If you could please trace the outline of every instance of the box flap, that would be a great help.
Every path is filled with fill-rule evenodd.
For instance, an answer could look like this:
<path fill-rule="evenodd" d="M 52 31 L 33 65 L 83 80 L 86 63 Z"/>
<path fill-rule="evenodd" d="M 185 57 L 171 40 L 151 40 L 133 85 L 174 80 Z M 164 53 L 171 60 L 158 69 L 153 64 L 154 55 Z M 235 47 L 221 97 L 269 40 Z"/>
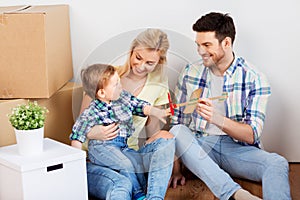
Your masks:
<path fill-rule="evenodd" d="M 21 5 L 17 6 L 12 6 L 4 7 L 0 7 L 0 14 L 13 13 L 17 13 L 23 10 L 25 10 L 31 7 L 32 6 L 24 5 Z"/>
<path fill-rule="evenodd" d="M 31 6 L 31 7 L 27 9 L 22 11 L 24 14 L 24 12 L 29 13 L 45 13 L 57 8 L 62 7 L 66 7 L 68 8 L 69 6 L 65 4 L 59 4 L 55 5 L 45 5 Z"/>
<path fill-rule="evenodd" d="M 81 84 L 74 82 L 68 81 L 70 82 L 68 82 L 57 92 L 63 92 L 69 90 L 73 90 L 79 88 L 83 87 L 82 86 Z"/>
<path fill-rule="evenodd" d="M 68 7 L 68 5 L 62 4 L 60 5 L 42 5 L 36 6 L 26 5 L 12 6 L 4 7 L 0 7 L 0 14 L 14 14 L 23 13 L 45 13 L 50 10 L 57 7 Z"/>

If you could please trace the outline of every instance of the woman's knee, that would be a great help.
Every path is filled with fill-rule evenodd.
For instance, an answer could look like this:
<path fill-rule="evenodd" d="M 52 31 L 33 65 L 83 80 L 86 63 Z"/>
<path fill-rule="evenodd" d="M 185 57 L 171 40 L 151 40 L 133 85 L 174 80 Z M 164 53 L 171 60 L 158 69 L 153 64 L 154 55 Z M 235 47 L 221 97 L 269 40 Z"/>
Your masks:
<path fill-rule="evenodd" d="M 157 139 L 158 138 L 170 139 L 174 137 L 169 131 L 162 130 L 160 131 L 155 135 L 157 135 Z"/>
<path fill-rule="evenodd" d="M 160 138 L 166 139 L 170 139 L 174 137 L 174 135 L 173 135 L 169 132 L 164 130 L 160 130 L 160 131 L 149 138 L 146 142 L 146 144 L 152 143 L 154 141 Z"/>
<path fill-rule="evenodd" d="M 184 134 L 188 132 L 190 132 L 190 130 L 187 126 L 180 124 L 174 126 L 170 129 L 170 133 L 176 137 L 178 137 L 179 132 L 180 134 Z"/>

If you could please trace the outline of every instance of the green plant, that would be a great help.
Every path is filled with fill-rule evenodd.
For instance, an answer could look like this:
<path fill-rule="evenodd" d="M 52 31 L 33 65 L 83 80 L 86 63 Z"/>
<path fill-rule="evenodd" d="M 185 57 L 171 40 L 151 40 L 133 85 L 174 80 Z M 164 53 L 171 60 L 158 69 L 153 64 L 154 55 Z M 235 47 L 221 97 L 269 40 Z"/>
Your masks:
<path fill-rule="evenodd" d="M 39 105 L 36 101 L 32 102 L 28 100 L 27 104 L 19 105 L 16 107 L 12 109 L 12 113 L 8 115 L 9 119 L 10 122 L 13 127 L 18 130 L 28 130 L 37 129 L 43 127 L 45 122 L 46 116 L 47 112 L 48 114 L 48 109 L 45 107 Z"/>

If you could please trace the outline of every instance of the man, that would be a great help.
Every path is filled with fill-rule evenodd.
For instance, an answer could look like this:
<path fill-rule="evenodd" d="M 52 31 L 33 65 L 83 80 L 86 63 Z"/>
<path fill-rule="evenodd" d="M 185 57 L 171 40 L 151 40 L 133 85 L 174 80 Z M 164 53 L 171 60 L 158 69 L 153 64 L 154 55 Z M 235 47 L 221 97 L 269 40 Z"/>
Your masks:
<path fill-rule="evenodd" d="M 172 127 L 171 131 L 176 137 L 176 152 L 181 158 L 186 167 L 206 183 L 215 196 L 221 199 L 259 199 L 259 198 L 242 189 L 229 175 L 263 182 L 263 199 L 286 200 L 291 199 L 288 174 L 289 168 L 286 159 L 274 153 L 269 153 L 259 148 L 260 138 L 263 127 L 268 98 L 271 93 L 270 87 L 264 75 L 254 69 L 242 58 L 235 55 L 232 48 L 235 37 L 235 28 L 232 18 L 226 14 L 218 13 L 210 13 L 203 16 L 193 25 L 193 29 L 196 33 L 196 41 L 198 53 L 202 58 L 201 62 L 187 65 L 180 75 L 175 91 L 175 98 L 178 103 L 189 101 L 190 96 L 194 90 L 201 88 L 202 92 L 193 113 L 184 112 L 184 106 L 177 109 L 171 123 Z M 222 97 L 215 100 L 210 97 Z"/>

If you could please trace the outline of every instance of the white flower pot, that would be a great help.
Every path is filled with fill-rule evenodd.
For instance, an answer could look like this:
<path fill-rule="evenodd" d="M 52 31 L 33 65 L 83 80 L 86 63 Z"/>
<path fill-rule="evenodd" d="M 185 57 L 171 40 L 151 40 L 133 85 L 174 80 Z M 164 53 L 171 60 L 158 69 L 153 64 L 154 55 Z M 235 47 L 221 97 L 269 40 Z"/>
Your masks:
<path fill-rule="evenodd" d="M 26 156 L 35 155 L 39 154 L 43 152 L 43 145 L 44 131 L 44 127 L 41 128 L 32 130 L 19 130 L 15 129 L 16 138 L 19 154 L 22 155 Z"/>

